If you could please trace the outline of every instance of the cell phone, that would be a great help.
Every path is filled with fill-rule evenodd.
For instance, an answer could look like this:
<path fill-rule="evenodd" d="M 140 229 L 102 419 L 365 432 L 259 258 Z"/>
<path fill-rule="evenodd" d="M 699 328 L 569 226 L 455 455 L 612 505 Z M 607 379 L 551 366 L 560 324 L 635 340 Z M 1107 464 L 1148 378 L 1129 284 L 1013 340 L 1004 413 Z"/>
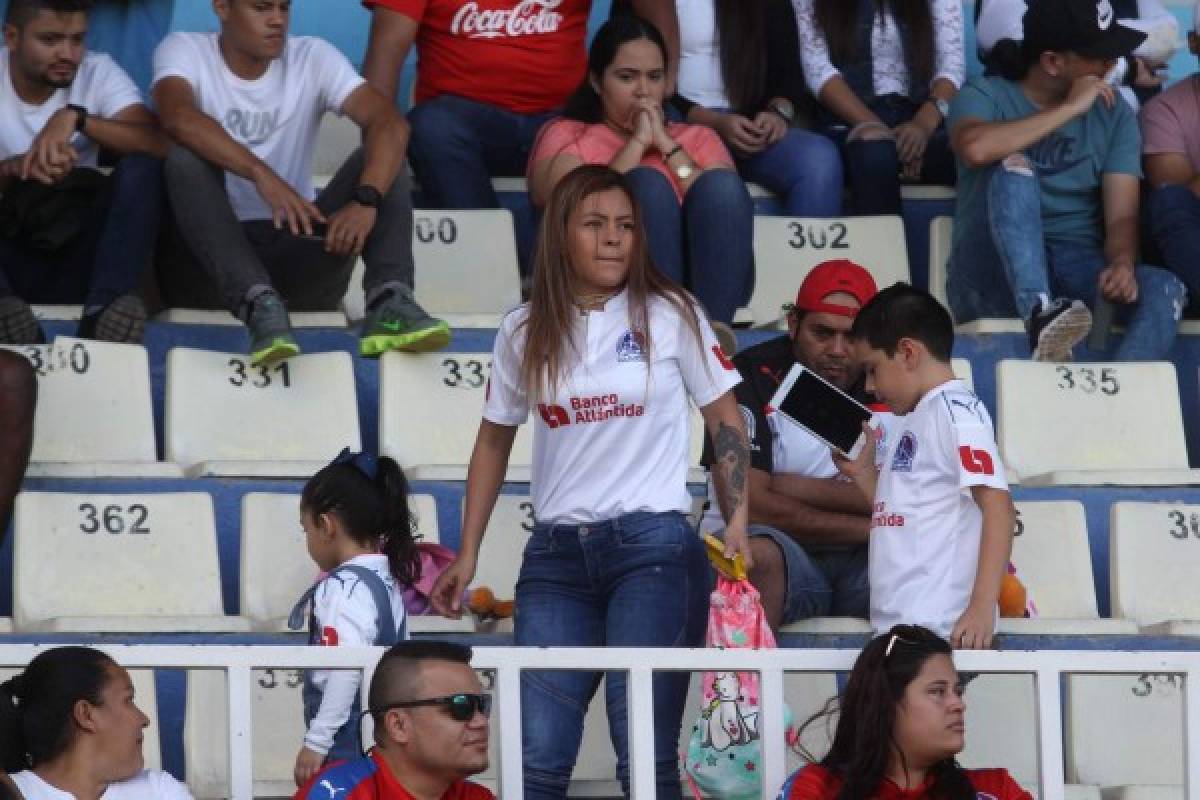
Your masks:
<path fill-rule="evenodd" d="M 857 457 L 867 442 L 862 424 L 872 418 L 872 412 L 865 406 L 803 365 L 797 364 L 792 367 L 772 398 L 772 407 L 833 449 L 852 460 Z"/>
<path fill-rule="evenodd" d="M 302 229 L 297 235 L 297 238 L 314 241 L 324 241 L 326 237 L 328 227 L 327 223 L 312 222 L 309 226 L 313 229 L 311 234 L 304 233 Z"/>

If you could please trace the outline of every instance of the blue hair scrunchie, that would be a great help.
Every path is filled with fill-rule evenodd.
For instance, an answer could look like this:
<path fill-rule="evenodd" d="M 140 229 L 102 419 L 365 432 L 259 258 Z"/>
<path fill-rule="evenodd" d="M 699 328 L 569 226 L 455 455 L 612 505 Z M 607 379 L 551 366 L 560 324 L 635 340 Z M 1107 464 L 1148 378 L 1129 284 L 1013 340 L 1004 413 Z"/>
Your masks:
<path fill-rule="evenodd" d="M 331 463 L 330 466 L 348 464 L 354 467 L 369 480 L 373 482 L 377 479 L 378 471 L 378 463 L 376 457 L 371 453 L 364 451 L 356 453 L 346 446 Z"/>

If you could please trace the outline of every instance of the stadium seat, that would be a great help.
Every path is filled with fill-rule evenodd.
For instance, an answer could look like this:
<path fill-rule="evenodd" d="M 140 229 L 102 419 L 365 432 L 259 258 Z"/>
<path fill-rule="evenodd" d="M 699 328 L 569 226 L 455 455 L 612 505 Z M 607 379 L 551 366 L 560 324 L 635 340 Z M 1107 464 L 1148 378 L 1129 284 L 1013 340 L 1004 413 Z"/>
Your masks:
<path fill-rule="evenodd" d="M 516 584 L 526 542 L 533 528 L 534 520 L 531 498 L 526 495 L 500 494 L 488 523 L 480 550 L 473 586 L 485 586 L 491 589 L 499 599 L 514 599 Z M 508 632 L 512 630 L 512 619 L 479 623 L 480 630 Z M 465 511 L 465 497 L 462 505 Z"/>
<path fill-rule="evenodd" d="M 960 763 L 966 768 L 1005 767 L 1016 781 L 1024 786 L 1037 786 L 1039 778 L 1036 704 L 1033 676 L 1018 674 L 980 674 L 968 683 L 964 697 L 967 723 L 966 747 L 959 757 Z"/>
<path fill-rule="evenodd" d="M 35 436 L 28 477 L 182 477 L 178 465 L 157 461 L 147 350 L 143 346 L 59 337 L 51 344 L 3 348 L 25 355 L 38 374 L 38 397 L 34 426 Z"/>
<path fill-rule="evenodd" d="M 232 327 L 245 325 L 229 311 L 195 309 L 173 308 L 158 313 L 154 318 L 157 322 L 185 325 L 203 325 Z M 289 320 L 292 328 L 346 328 L 349 324 L 345 313 L 341 311 L 327 311 L 323 312 L 289 312 Z"/>
<path fill-rule="evenodd" d="M 354 151 L 362 145 L 362 132 L 356 123 L 347 116 L 341 116 L 330 112 L 323 115 L 318 129 L 312 167 L 314 174 L 322 177 L 313 180 L 315 186 L 323 187 Z"/>
<path fill-rule="evenodd" d="M 1131 619 L 1099 619 L 1084 508 L 1079 501 L 1024 501 L 1016 503 L 1018 513 L 1017 534 L 1014 539 L 1011 560 L 1039 615 L 1033 618 L 1002 618 L 998 628 L 1001 633 L 1085 635 L 1114 634 L 1137 634 L 1137 626 Z"/>
<path fill-rule="evenodd" d="M 930 220 L 929 242 L 928 289 L 935 299 L 949 310 L 949 305 L 946 293 L 947 262 L 950 255 L 954 217 L 940 216 Z"/>
<path fill-rule="evenodd" d="M 778 327 L 785 317 L 782 306 L 793 301 L 803 279 L 812 268 L 823 261 L 834 259 L 850 259 L 868 268 L 881 289 L 898 281 L 911 281 L 903 225 L 900 216 L 852 217 L 828 219 L 756 216 L 754 227 L 755 283 L 749 306 L 754 325 L 760 327 Z"/>
<path fill-rule="evenodd" d="M 247 356 L 177 347 L 167 354 L 165 417 L 166 457 L 184 467 L 191 476 L 308 477 L 344 448 L 361 449 L 352 356 L 342 351 L 299 356 L 269 367 L 250 367 Z"/>
<path fill-rule="evenodd" d="M 1001 456 L 1009 469 L 1009 480 L 1028 486 L 1069 485 L 1118 485 L 1155 486 L 1200 483 L 1200 470 L 1189 469 L 1175 367 L 1168 362 L 1060 364 L 1004 359 L 997 364 L 997 439 Z"/>
<path fill-rule="evenodd" d="M 1106 787 L 1130 787 L 1128 798 L 1137 798 L 1141 787 L 1179 787 L 1183 779 L 1183 679 L 1181 675 L 1129 674 L 1125 675 L 1072 675 L 1067 677 L 1064 693 L 1064 725 L 1066 778 L 1068 782 Z M 1116 796 L 1112 789 L 1104 788 L 1105 798 Z"/>
<path fill-rule="evenodd" d="M 126 633 L 133 632 L 186 632 L 205 633 L 246 631 L 250 627 L 244 619 L 223 614 L 212 498 L 206 493 L 85 494 L 23 491 L 16 499 L 13 596 L 14 621 L 17 631 Z"/>
<path fill-rule="evenodd" d="M 426 310 L 456 328 L 496 328 L 505 314 L 521 303 L 519 274 L 513 218 L 510 211 L 503 209 L 466 210 L 418 210 L 414 210 L 413 247 L 415 266 L 414 288 L 417 298 Z M 361 278 L 352 277 L 343 307 L 348 318 L 362 318 L 364 304 Z M 354 275 L 362 275 L 361 259 Z"/>
<path fill-rule="evenodd" d="M 36 304 L 31 306 L 36 319 L 45 320 L 78 321 L 82 316 L 82 305 L 58 305 Z"/>
<path fill-rule="evenodd" d="M 955 376 L 962 381 L 969 390 L 974 391 L 973 369 L 970 360 L 963 358 L 955 358 L 951 360 L 952 370 Z"/>
<path fill-rule="evenodd" d="M 1200 635 L 1200 602 L 1192 588 L 1200 571 L 1200 506 L 1166 503 L 1119 502 L 1112 505 L 1110 515 L 1110 588 L 1113 613 L 1134 620 L 1144 633 L 1168 635 Z"/>
<path fill-rule="evenodd" d="M 402 464 L 410 478 L 417 480 L 465 480 L 467 463 L 472 452 L 481 415 L 491 361 L 491 353 L 442 353 L 421 355 L 388 353 L 381 357 L 379 411 L 380 451 Z M 532 451 L 532 436 L 529 424 L 524 424 L 518 430 L 509 463 L 508 480 L 528 482 Z"/>

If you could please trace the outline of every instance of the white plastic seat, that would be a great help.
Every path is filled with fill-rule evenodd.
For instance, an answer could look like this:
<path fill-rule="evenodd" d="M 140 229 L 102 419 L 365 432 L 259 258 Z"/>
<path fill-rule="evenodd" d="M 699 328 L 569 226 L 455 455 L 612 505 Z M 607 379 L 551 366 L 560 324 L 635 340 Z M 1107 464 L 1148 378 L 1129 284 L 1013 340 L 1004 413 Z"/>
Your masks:
<path fill-rule="evenodd" d="M 776 327 L 784 318 L 783 305 L 792 302 L 804 278 L 813 267 L 827 260 L 850 259 L 868 269 L 880 288 L 911 279 L 907 258 L 903 223 L 899 216 L 851 217 L 831 219 L 756 216 L 754 222 L 755 284 L 749 307 L 755 326 Z"/>
<path fill-rule="evenodd" d="M 388 353 L 381 358 L 379 412 L 380 451 L 398 461 L 413 480 L 464 480 L 481 418 L 491 361 L 491 353 L 463 353 L 447 352 L 423 355 Z M 508 480 L 528 481 L 532 452 L 532 435 L 529 424 L 523 424 L 518 429 L 509 462 Z"/>
<path fill-rule="evenodd" d="M 499 600 L 515 600 L 515 589 L 525 545 L 535 523 L 531 498 L 526 495 L 500 494 L 497 499 L 493 512 L 489 520 L 479 554 L 476 573 L 472 586 L 485 586 L 491 589 Z M 479 630 L 507 632 L 512 630 L 512 619 L 479 623 Z M 465 511 L 465 497 L 462 505 Z"/>
<path fill-rule="evenodd" d="M 1077 501 L 1025 501 L 1017 503 L 1018 517 L 1017 534 L 1014 539 L 1011 560 L 1038 612 L 1037 618 L 1001 618 L 999 629 L 1001 633 L 1038 634 L 1043 633 L 1089 635 L 1106 634 L 1132 634 L 1138 631 L 1133 620 L 1099 618 L 1084 507 Z"/>
<path fill-rule="evenodd" d="M 947 264 L 951 249 L 953 226 L 953 217 L 945 216 L 937 216 L 930 221 L 929 242 L 928 285 L 929 291 L 937 301 L 949 310 L 949 305 L 946 292 Z"/>
<path fill-rule="evenodd" d="M 1004 766 L 1019 784 L 1035 787 L 1039 781 L 1036 710 L 1034 683 L 1031 674 L 979 674 L 968 683 L 964 697 L 967 723 L 966 746 L 958 759 L 965 768 L 978 768 Z"/>
<path fill-rule="evenodd" d="M 353 361 L 347 352 L 333 352 L 299 356 L 269 367 L 251 368 L 247 356 L 175 347 L 168 352 L 165 410 L 166 459 L 182 464 L 191 476 L 308 477 L 330 461 L 343 448 L 361 449 Z"/>
<path fill-rule="evenodd" d="M 1072 675 L 1067 678 L 1064 693 L 1064 725 L 1066 778 L 1068 782 L 1113 787 L 1179 785 L 1183 779 L 1183 680 L 1181 675 L 1130 675 Z"/>
<path fill-rule="evenodd" d="M 38 374 L 38 396 L 34 424 L 34 440 L 29 477 L 181 477 L 179 466 L 157 462 L 147 350 L 143 346 L 58 337 L 50 344 L 4 348 L 25 355 Z"/>
<path fill-rule="evenodd" d="M 43 320 L 77 321 L 82 318 L 83 305 L 63 304 L 54 305 L 48 304 L 37 304 L 30 306 L 36 319 Z"/>
<path fill-rule="evenodd" d="M 222 600 L 212 499 L 207 493 L 92 494 L 24 492 L 17 496 L 15 514 L 13 602 L 15 627 L 21 631 L 126 633 L 131 632 L 225 632 L 249 630 L 245 619 L 225 615 Z"/>
<path fill-rule="evenodd" d="M 955 358 L 951 360 L 952 370 L 955 376 L 963 382 L 968 389 L 974 391 L 973 369 L 970 360 L 963 358 Z"/>
<path fill-rule="evenodd" d="M 1112 505 L 1110 513 L 1110 592 L 1113 614 L 1131 618 L 1147 633 L 1174 635 L 1200 635 L 1200 601 L 1194 591 L 1184 588 L 1193 586 L 1200 569 L 1200 506 L 1163 503 L 1118 502 Z"/>
<path fill-rule="evenodd" d="M 1066 485 L 1131 485 L 1150 486 L 1200 483 L 1200 470 L 1189 469 L 1175 367 L 1167 362 L 1072 364 L 1041 363 L 1021 360 L 1001 360 L 997 366 L 997 440 L 1002 457 L 1009 468 L 1009 478 L 1029 486 Z"/>
<path fill-rule="evenodd" d="M 1106 788 L 1103 792 L 1104 800 L 1184 800 L 1185 796 L 1182 785 L 1128 785 Z"/>
<path fill-rule="evenodd" d="M 179 308 L 171 308 L 158 313 L 154 321 L 176 324 L 222 326 L 232 327 L 245 325 L 229 311 Z M 346 328 L 349 324 L 346 315 L 341 311 L 324 311 L 320 312 L 289 312 L 289 320 L 292 328 Z"/>
<path fill-rule="evenodd" d="M 318 129 L 312 167 L 314 174 L 323 176 L 314 180 L 314 186 L 323 187 L 328 183 L 328 179 L 338 171 L 349 156 L 362 145 L 362 131 L 351 118 L 327 112 L 321 119 Z"/>

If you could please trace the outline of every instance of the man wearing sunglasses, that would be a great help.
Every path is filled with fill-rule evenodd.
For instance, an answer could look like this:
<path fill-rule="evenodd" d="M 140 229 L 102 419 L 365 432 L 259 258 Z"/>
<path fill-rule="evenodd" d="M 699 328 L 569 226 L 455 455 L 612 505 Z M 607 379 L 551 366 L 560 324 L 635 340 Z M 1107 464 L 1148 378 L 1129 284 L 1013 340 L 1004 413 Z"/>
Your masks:
<path fill-rule="evenodd" d="M 489 715 L 492 703 L 471 666 L 471 648 L 443 641 L 404 641 L 387 650 L 377 666 L 369 690 L 369 709 L 374 725 L 375 748 L 361 759 L 338 763 L 317 774 L 295 794 L 295 800 L 495 800 L 491 791 L 465 779 L 488 769 Z"/>

